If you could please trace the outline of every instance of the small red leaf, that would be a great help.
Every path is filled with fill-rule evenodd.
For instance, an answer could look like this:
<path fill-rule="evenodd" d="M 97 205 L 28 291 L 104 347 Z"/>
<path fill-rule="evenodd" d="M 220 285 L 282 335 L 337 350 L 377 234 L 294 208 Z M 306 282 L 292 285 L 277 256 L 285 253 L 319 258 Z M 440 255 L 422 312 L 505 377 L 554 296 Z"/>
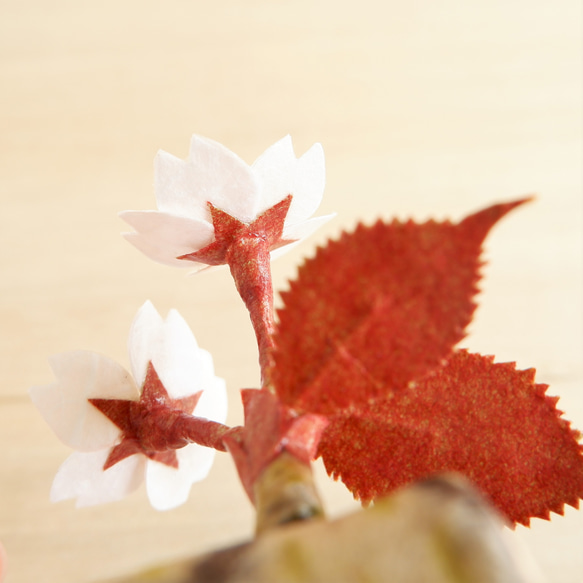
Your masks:
<path fill-rule="evenodd" d="M 583 448 L 578 442 L 580 434 L 574 431 L 555 408 L 556 398 L 545 396 L 546 385 L 534 384 L 534 370 L 517 371 L 513 363 L 493 363 L 493 358 L 460 351 L 454 354 L 446 365 L 414 386 L 352 414 L 338 415 L 325 432 L 319 450 L 329 473 L 341 479 L 358 499 L 369 501 L 409 482 L 443 471 L 459 471 L 473 481 L 511 521 L 528 524 L 531 517 L 548 518 L 551 511 L 562 514 L 564 503 L 576 507 L 583 496 Z"/>
<path fill-rule="evenodd" d="M 406 386 L 410 381 L 421 378 L 448 357 L 454 345 L 462 339 L 475 307 L 471 297 L 477 292 L 480 246 L 488 231 L 500 217 L 525 201 L 492 206 L 467 218 L 459 224 L 429 222 L 422 224 L 394 221 L 388 224 L 379 221 L 371 227 L 360 226 L 351 234 L 344 233 L 339 240 L 330 242 L 300 268 L 298 278 L 282 296 L 285 307 L 279 311 L 279 324 L 276 336 L 274 383 L 277 393 L 285 403 L 300 410 L 329 414 L 352 405 L 359 406 L 370 400 Z"/>

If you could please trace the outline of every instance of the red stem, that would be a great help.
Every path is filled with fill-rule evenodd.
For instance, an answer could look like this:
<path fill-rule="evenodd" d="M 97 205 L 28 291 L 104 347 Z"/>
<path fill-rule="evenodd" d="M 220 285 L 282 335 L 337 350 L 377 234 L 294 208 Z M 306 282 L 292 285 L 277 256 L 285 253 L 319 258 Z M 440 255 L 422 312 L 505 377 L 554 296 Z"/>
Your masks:
<path fill-rule="evenodd" d="M 184 413 L 180 413 L 176 417 L 167 433 L 167 447 L 171 449 L 179 448 L 189 443 L 194 443 L 220 451 L 228 451 L 222 440 L 227 436 L 232 436 L 240 432 L 243 428 L 239 427 L 232 428 L 221 423 Z"/>
<path fill-rule="evenodd" d="M 271 389 L 271 378 L 274 322 L 273 293 L 270 263 L 269 243 L 263 237 L 251 236 L 238 239 L 229 249 L 227 256 L 227 260 L 238 291 L 250 314 L 252 324 L 256 335 L 259 352 L 259 360 L 261 371 L 262 387 Z"/>

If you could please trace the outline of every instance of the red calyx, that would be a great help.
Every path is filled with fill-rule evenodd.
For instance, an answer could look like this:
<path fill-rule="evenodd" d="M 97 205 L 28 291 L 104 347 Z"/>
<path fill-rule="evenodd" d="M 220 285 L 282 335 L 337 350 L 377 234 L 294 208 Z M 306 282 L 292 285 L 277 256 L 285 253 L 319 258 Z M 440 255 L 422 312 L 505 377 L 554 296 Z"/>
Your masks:
<path fill-rule="evenodd" d="M 139 402 L 114 399 L 89 399 L 90 403 L 98 409 L 116 425 L 122 432 L 121 442 L 113 447 L 104 466 L 105 470 L 127 457 L 139 453 L 145 455 L 149 458 L 174 467 L 179 467 L 175 451 L 191 442 L 179 429 L 183 418 L 190 419 L 200 396 L 200 392 L 184 398 L 174 399 L 170 398 L 150 361 Z"/>
<path fill-rule="evenodd" d="M 226 436 L 223 440 L 235 462 L 241 480 L 250 499 L 254 501 L 253 484 L 271 461 L 285 450 L 307 465 L 315 458 L 322 433 L 328 424 L 328 419 L 320 415 L 312 414 L 299 415 L 291 409 L 282 404 L 274 394 L 264 390 L 244 389 L 242 395 L 245 417 L 245 424 L 239 434 Z"/>

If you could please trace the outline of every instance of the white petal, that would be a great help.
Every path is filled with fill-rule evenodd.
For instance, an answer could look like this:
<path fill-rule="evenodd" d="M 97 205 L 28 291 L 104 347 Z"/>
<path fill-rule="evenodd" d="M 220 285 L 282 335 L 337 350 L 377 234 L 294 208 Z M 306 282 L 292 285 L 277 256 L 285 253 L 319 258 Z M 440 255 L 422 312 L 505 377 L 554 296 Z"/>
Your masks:
<path fill-rule="evenodd" d="M 191 395 L 206 388 L 215 378 L 212 369 L 212 358 L 209 373 L 208 352 L 200 350 L 188 325 L 176 310 L 171 310 L 164 321 L 149 300 L 139 310 L 132 325 L 128 344 L 132 369 L 137 384 L 141 388 L 145 379 L 148 363 L 151 361 L 162 383 L 172 398 L 178 398 Z"/>
<path fill-rule="evenodd" d="M 211 224 L 205 220 L 187 218 L 156 211 L 124 211 L 118 215 L 135 229 L 138 233 L 123 233 L 124 237 L 144 254 L 154 261 L 167 265 L 188 268 L 199 265 L 189 261 L 176 259 L 180 256 L 197 251 L 210 243 L 213 239 L 214 230 Z"/>
<path fill-rule="evenodd" d="M 152 303 L 148 300 L 141 307 L 138 311 L 132 323 L 129 334 L 128 343 L 128 349 L 132 372 L 136 384 L 141 392 L 145 380 L 148 364 L 152 359 L 158 349 L 160 336 L 162 331 L 163 321 L 160 315 L 154 307 Z"/>
<path fill-rule="evenodd" d="M 193 270 L 192 273 L 197 273 L 207 268 L 206 264 L 194 262 L 186 260 L 169 259 L 169 254 L 160 250 L 156 243 L 149 238 L 139 233 L 131 233 L 122 233 L 123 237 L 138 250 L 151 259 L 164 265 L 175 267 L 188 268 Z"/>
<path fill-rule="evenodd" d="M 120 431 L 108 418 L 87 401 L 91 398 L 110 398 L 136 400 L 139 396 L 137 389 L 128 372 L 112 360 L 99 354 L 87 351 L 75 351 L 52 356 L 49 362 L 57 378 L 57 383 L 47 386 L 34 387 L 30 389 L 31 398 L 45 420 L 61 440 L 72 448 L 82 451 L 95 451 L 111 445 L 119 438 Z"/>
<path fill-rule="evenodd" d="M 153 506 L 159 510 L 167 510 L 183 504 L 187 498 L 192 484 L 205 478 L 208 474 L 214 460 L 215 450 L 194 444 L 192 444 L 176 451 L 179 464 L 178 469 L 153 461 L 149 460 L 146 472 L 146 480 L 148 495 Z M 194 415 L 220 422 L 225 422 L 227 413 L 227 394 L 224 380 L 214 376 L 211 354 L 199 348 L 199 358 L 197 374 L 204 384 L 205 388 L 195 409 Z"/>
<path fill-rule="evenodd" d="M 283 231 L 282 238 L 286 240 L 300 240 L 306 238 L 327 222 L 336 216 L 334 212 L 333 214 L 316 217 L 297 224 L 291 225 L 286 224 Z M 280 249 L 276 249 L 277 252 Z"/>
<path fill-rule="evenodd" d="M 205 389 L 207 378 L 202 369 L 201 356 L 196 340 L 188 325 L 179 313 L 175 310 L 171 310 L 163 324 L 157 347 L 152 359 L 153 364 L 164 386 L 172 398 L 178 398 L 188 396 Z"/>
<path fill-rule="evenodd" d="M 280 257 L 299 244 L 302 240 L 295 240 L 270 252 L 270 257 L 271 261 L 272 261 Z"/>
<path fill-rule="evenodd" d="M 163 151 L 159 152 L 155 161 L 155 189 L 158 208 L 163 211 L 191 218 L 210 221 L 208 202 L 245 222 L 249 222 L 254 218 L 253 211 L 258 194 L 258 185 L 255 177 L 249 166 L 231 151 L 214 141 L 196 135 L 192 137 L 188 160 L 183 161 Z"/>
<path fill-rule="evenodd" d="M 292 225 L 299 222 L 304 221 L 313 215 L 319 206 L 323 196 L 325 185 L 325 166 L 324 153 L 321 144 L 315 144 L 298 160 L 294 175 L 293 192 L 293 197 L 291 205 L 286 218 L 286 224 Z"/>
<path fill-rule="evenodd" d="M 109 454 L 109 449 L 90 453 L 74 453 L 61 465 L 53 482 L 50 497 L 52 502 L 73 498 L 77 498 L 77 506 L 86 506 L 115 501 L 121 499 L 136 489 L 144 479 L 146 457 L 139 455 L 133 455 L 119 462 L 105 471 L 102 469 Z"/>
<path fill-rule="evenodd" d="M 174 508 L 182 504 L 187 500 L 192 484 L 205 478 L 209 472 L 215 457 L 216 450 L 193 444 L 176 451 L 179 464 L 178 469 L 148 459 L 146 474 L 146 484 L 148 496 L 153 507 L 159 510 L 166 510 Z"/>
<path fill-rule="evenodd" d="M 271 146 L 253 163 L 252 168 L 260 183 L 260 198 L 255 212 L 257 216 L 279 202 L 289 194 L 293 194 L 294 182 L 294 176 L 297 163 L 292 144 L 291 137 L 288 135 Z"/>
<path fill-rule="evenodd" d="M 261 184 L 261 191 L 260 202 L 255 214 L 260 214 L 280 201 L 289 194 L 293 195 L 292 202 L 285 223 L 291 225 L 308 219 L 317 209 L 321 202 L 325 185 L 325 167 L 323 150 L 321 144 L 315 144 L 297 161 L 290 137 L 286 136 L 263 153 L 252 166 Z"/>
<path fill-rule="evenodd" d="M 284 226 L 283 239 L 290 240 L 292 242 L 276 249 L 270 253 L 271 260 L 276 259 L 284 254 L 300 243 L 302 239 L 306 238 L 331 219 L 337 215 L 332 214 L 314 218 L 291 226 Z"/>
<path fill-rule="evenodd" d="M 193 413 L 196 416 L 201 417 L 222 423 L 226 421 L 228 405 L 226 386 L 225 381 L 219 377 L 214 377 L 209 381 L 207 381 L 205 389 L 201 396 Z"/>
<path fill-rule="evenodd" d="M 205 379 L 204 382 L 215 378 L 214 369 L 214 365 L 211 353 L 203 349 L 199 349 L 200 372 L 198 373 Z"/>

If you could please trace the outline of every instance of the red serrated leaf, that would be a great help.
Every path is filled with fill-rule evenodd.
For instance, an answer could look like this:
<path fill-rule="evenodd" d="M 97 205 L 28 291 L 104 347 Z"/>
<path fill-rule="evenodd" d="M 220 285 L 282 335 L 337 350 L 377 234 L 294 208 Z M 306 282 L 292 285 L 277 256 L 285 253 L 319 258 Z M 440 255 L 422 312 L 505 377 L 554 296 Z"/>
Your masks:
<path fill-rule="evenodd" d="M 580 437 L 555 408 L 556 398 L 545 396 L 546 385 L 534 384 L 534 370 L 518 371 L 513 363 L 493 363 L 493 358 L 460 351 L 455 353 L 446 365 L 414 386 L 399 392 L 390 399 L 375 403 L 353 415 L 338 416 L 325 431 L 319 450 L 329 473 L 341 479 L 358 499 L 369 501 L 409 482 L 443 471 L 459 471 L 473 481 L 511 521 L 528 525 L 530 517 L 549 518 L 550 511 L 562 514 L 564 503 L 576 507 L 583 496 L 583 447 L 577 442 Z"/>
<path fill-rule="evenodd" d="M 475 308 L 472 298 L 477 290 L 480 248 L 486 234 L 499 218 L 526 200 L 495 205 L 473 215 L 458 224 L 429 222 L 422 224 L 394 221 L 389 224 L 378 222 L 371 227 L 360 226 L 351 234 L 344 233 L 339 240 L 330 242 L 300 268 L 298 278 L 282 296 L 285 307 L 279 311 L 279 324 L 276 337 L 274 380 L 277 393 L 284 402 L 297 409 L 330 414 L 341 408 L 363 404 L 392 390 L 403 388 L 412 380 L 420 378 L 439 365 L 461 338 Z"/>

